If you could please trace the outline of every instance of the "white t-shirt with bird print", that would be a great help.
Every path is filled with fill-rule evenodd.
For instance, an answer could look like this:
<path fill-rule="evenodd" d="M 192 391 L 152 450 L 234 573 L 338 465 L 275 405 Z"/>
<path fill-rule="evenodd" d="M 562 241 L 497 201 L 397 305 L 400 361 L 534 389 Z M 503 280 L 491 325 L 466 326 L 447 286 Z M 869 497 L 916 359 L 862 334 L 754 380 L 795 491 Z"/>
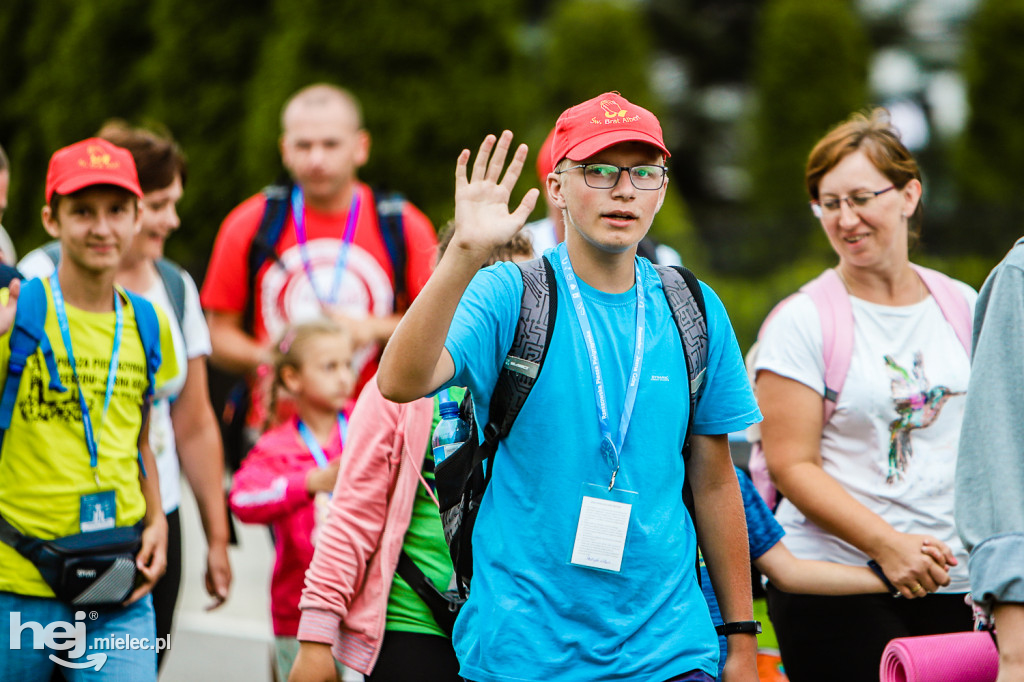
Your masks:
<path fill-rule="evenodd" d="M 930 534 L 950 545 L 960 562 L 950 571 L 951 583 L 939 592 L 968 592 L 967 555 L 955 529 L 953 519 L 954 473 L 970 369 L 969 357 L 935 301 L 931 296 L 910 306 L 884 306 L 851 297 L 854 320 L 854 344 L 850 368 L 835 411 L 822 433 L 821 452 L 823 469 L 843 485 L 852 496 L 901 532 Z M 825 390 L 822 330 L 817 311 L 809 296 L 799 295 L 778 312 L 762 335 L 756 366 L 802 383 L 823 395 Z M 796 556 L 862 566 L 869 559 L 863 552 L 812 523 L 789 500 L 784 500 L 775 514 L 786 531 L 786 544 Z M 967 285 L 957 282 L 973 311 L 977 293 Z"/>

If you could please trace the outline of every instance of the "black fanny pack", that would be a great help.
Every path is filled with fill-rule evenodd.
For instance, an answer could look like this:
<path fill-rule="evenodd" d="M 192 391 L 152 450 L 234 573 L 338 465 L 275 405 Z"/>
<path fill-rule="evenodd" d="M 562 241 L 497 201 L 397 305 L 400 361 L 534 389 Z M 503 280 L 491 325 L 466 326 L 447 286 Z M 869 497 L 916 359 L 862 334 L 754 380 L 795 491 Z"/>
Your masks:
<path fill-rule="evenodd" d="M 0 540 L 11 546 L 32 563 L 60 600 L 72 605 L 96 608 L 120 606 L 136 587 L 137 578 L 136 557 L 141 547 L 142 523 L 44 540 L 22 534 L 0 515 Z"/>
<path fill-rule="evenodd" d="M 396 573 L 404 579 L 429 608 L 434 619 L 438 626 L 451 638 L 455 622 L 465 600 L 457 590 L 440 591 L 434 584 L 411 559 L 403 549 L 400 554 Z"/>

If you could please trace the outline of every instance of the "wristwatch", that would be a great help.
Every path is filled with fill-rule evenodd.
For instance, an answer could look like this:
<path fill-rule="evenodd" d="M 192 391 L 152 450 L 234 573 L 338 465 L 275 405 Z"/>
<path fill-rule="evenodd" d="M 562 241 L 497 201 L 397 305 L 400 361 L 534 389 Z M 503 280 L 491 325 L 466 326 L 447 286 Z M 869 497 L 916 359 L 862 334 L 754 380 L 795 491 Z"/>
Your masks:
<path fill-rule="evenodd" d="M 715 628 L 718 635 L 728 636 L 734 634 L 760 634 L 762 631 L 761 622 L 754 620 L 752 621 L 739 621 L 726 623 Z"/>

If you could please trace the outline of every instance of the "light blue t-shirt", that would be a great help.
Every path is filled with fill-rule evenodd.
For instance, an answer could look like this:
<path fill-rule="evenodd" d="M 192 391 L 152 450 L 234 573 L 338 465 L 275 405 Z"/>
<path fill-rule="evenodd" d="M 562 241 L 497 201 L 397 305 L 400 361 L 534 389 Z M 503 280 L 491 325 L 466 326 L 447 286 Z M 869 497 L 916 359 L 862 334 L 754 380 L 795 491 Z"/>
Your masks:
<path fill-rule="evenodd" d="M 681 453 L 688 416 L 687 372 L 681 343 L 656 271 L 646 259 L 640 259 L 646 302 L 645 345 L 638 396 L 621 456 L 615 490 L 638 492 L 631 510 L 621 572 L 613 573 L 570 564 L 585 483 L 607 487 L 612 470 L 600 453 L 600 432 L 588 355 L 562 274 L 557 265 L 557 319 L 542 371 L 509 436 L 499 444 L 490 484 L 481 505 L 473 536 L 474 569 L 471 595 L 458 619 L 453 638 L 462 676 L 479 682 L 524 680 L 666 680 L 696 668 L 715 675 L 718 656 L 716 635 L 694 571 L 696 552 L 693 525 L 681 499 L 685 470 Z M 469 387 L 482 425 L 486 423 L 493 387 L 512 339 L 520 307 L 522 278 L 515 264 L 500 263 L 477 274 L 461 300 L 445 343 L 457 368 L 450 384 Z M 704 285 L 709 335 L 706 387 L 693 425 L 695 434 L 723 434 L 738 431 L 760 420 L 735 337 L 720 299 Z M 611 425 L 619 424 L 635 336 L 636 293 L 607 294 L 579 281 L 603 370 Z M 557 264 L 557 255 L 549 250 L 547 257 Z"/>

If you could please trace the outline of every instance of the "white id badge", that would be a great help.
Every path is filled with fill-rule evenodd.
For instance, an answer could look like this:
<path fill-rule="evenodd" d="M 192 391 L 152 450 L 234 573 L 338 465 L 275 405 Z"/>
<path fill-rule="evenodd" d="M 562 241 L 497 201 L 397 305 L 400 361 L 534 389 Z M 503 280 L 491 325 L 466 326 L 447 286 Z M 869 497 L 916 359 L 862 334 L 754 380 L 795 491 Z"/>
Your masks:
<path fill-rule="evenodd" d="M 619 489 L 609 491 L 606 486 L 582 484 L 580 500 L 580 512 L 570 563 L 575 565 L 617 573 L 621 571 L 632 508 L 638 499 L 638 493 Z"/>

